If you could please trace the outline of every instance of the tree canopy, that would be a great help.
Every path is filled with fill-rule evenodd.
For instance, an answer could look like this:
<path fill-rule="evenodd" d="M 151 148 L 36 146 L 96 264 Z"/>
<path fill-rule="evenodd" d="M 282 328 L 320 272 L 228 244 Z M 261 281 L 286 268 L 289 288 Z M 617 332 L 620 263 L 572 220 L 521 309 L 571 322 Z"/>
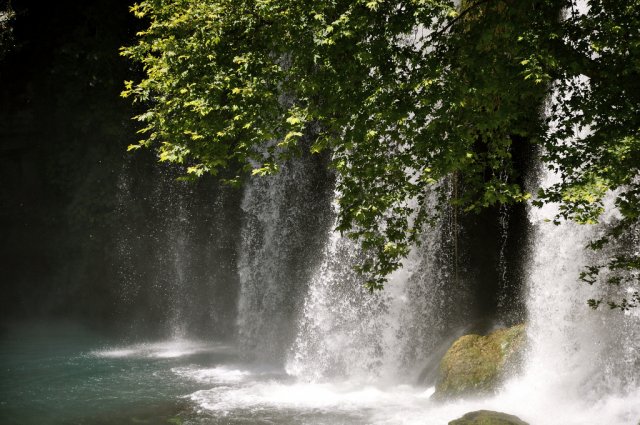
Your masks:
<path fill-rule="evenodd" d="M 144 124 L 144 139 L 129 148 L 151 147 L 157 149 L 160 160 L 180 164 L 191 177 L 233 170 L 228 182 L 236 185 L 247 175 L 276 173 L 282 160 L 308 147 L 313 152 L 328 151 L 336 174 L 340 208 L 337 228 L 360 240 L 363 248 L 371 254 L 361 267 L 371 289 L 381 289 L 389 273 L 398 268 L 423 227 L 450 205 L 468 212 L 498 204 L 521 203 L 533 197 L 536 205 L 552 202 L 561 205 L 557 218 L 595 224 L 603 211 L 603 196 L 613 191 L 621 219 L 591 246 L 596 249 L 624 238 L 640 218 L 640 0 L 464 0 L 460 3 L 446 0 L 144 0 L 131 9 L 148 23 L 135 45 L 123 49 L 123 54 L 144 66 L 143 80 L 126 83 L 125 95 L 144 105 L 144 112 L 136 118 Z M 558 183 L 535 191 L 523 186 L 512 150 L 522 142 L 539 146 L 541 164 L 559 174 Z M 592 284 L 603 274 L 610 283 L 638 282 L 639 254 L 627 251 L 603 264 L 593 264 L 581 277 Z M 611 302 L 612 307 L 627 308 L 640 301 L 637 290 L 630 298 Z M 460 189 L 450 194 L 441 181 L 453 180 Z M 428 197 L 437 194 L 436 206 Z"/>

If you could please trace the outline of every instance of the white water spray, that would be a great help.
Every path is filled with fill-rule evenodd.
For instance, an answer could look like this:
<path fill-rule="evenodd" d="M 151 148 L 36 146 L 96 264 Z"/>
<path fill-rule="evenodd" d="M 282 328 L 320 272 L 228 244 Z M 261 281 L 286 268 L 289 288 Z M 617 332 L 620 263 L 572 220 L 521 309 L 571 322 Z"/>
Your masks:
<path fill-rule="evenodd" d="M 443 258 L 444 228 L 442 224 L 425 232 L 421 238 L 421 247 L 414 247 L 400 270 L 392 274 L 383 291 L 372 293 L 365 289 L 363 279 L 353 269 L 364 257 L 357 243 L 333 230 L 323 251 L 323 261 L 313 274 L 298 327 L 297 336 L 287 364 L 287 372 L 305 381 L 348 380 L 352 382 L 385 383 L 416 382 L 431 353 L 449 331 L 446 310 L 450 302 L 455 304 L 455 290 L 447 291 L 451 286 L 451 276 Z"/>
<path fill-rule="evenodd" d="M 317 262 L 317 251 L 324 243 L 324 238 L 317 238 L 316 229 L 322 228 L 327 208 L 322 187 L 317 187 L 313 177 L 315 163 L 311 157 L 285 163 L 278 174 L 273 176 L 253 178 L 246 187 L 242 207 L 245 214 L 245 222 L 243 226 L 238 269 L 241 284 L 238 305 L 237 325 L 241 345 L 248 356 L 270 363 L 281 363 L 294 337 L 295 327 L 295 317 L 300 307 L 300 302 L 308 286 L 308 272 Z"/>
<path fill-rule="evenodd" d="M 606 205 L 608 213 L 599 225 L 581 225 L 565 222 L 558 226 L 551 222 L 557 211 L 555 205 L 548 205 L 539 210 L 532 209 L 529 216 L 536 227 L 535 242 L 529 271 L 527 296 L 529 351 L 524 376 L 513 380 L 505 392 L 505 399 L 513 401 L 513 410 L 534 424 L 636 424 L 640 417 L 640 315 L 635 311 L 627 313 L 605 309 L 594 311 L 587 307 L 586 300 L 600 297 L 607 289 L 600 285 L 590 286 L 578 279 L 581 270 L 607 253 L 595 253 L 586 249 L 587 243 L 598 235 L 602 228 L 617 218 L 611 200 Z M 548 171 L 543 182 L 543 187 L 555 183 L 558 177 Z"/>

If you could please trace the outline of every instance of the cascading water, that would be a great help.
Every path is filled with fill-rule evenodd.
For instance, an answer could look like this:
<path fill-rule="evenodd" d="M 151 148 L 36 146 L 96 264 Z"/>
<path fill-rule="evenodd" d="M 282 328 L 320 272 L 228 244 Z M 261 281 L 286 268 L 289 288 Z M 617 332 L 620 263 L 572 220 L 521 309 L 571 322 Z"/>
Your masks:
<path fill-rule="evenodd" d="M 241 297 L 250 297 L 251 305 L 241 299 L 241 319 L 244 308 L 245 337 L 256 338 L 255 347 L 266 349 L 283 322 L 289 321 L 287 332 L 296 332 L 289 342 L 280 337 L 279 354 L 289 353 L 285 371 L 295 379 L 268 381 L 243 375 L 243 380 L 231 388 L 222 387 L 194 393 L 192 399 L 207 410 L 217 413 L 264 409 L 283 415 L 289 411 L 318 412 L 308 423 L 331 414 L 348 423 L 385 424 L 443 424 L 471 410 L 492 409 L 515 414 L 535 425 L 635 424 L 640 416 L 638 377 L 639 354 L 638 312 L 590 311 L 584 302 L 600 289 L 578 282 L 579 270 L 595 258 L 583 246 L 616 216 L 611 212 L 602 226 L 581 226 L 567 223 L 557 226 L 544 220 L 554 215 L 551 206 L 541 210 L 531 209 L 529 215 L 535 230 L 530 262 L 527 268 L 527 325 L 530 342 L 523 372 L 514 378 L 494 397 L 438 404 L 430 400 L 427 385 L 414 385 L 425 364 L 435 366 L 442 354 L 437 345 L 456 332 L 456 321 L 446 313 L 452 304 L 468 302 L 452 286 L 451 260 L 443 260 L 451 250 L 451 230 L 446 220 L 424 234 L 422 246 L 412 251 L 403 269 L 393 275 L 384 293 L 368 294 L 352 267 L 361 259 L 362 254 L 354 242 L 328 230 L 320 262 L 308 272 L 309 284 L 290 294 L 266 273 L 282 276 L 279 264 L 287 264 L 284 254 L 262 271 L 260 279 L 245 280 Z M 285 195 L 272 185 L 286 184 L 299 175 L 290 171 L 278 179 L 271 180 L 267 186 L 270 197 L 261 199 L 253 192 L 245 192 L 245 210 L 265 213 L 261 224 L 281 222 Z M 262 238 L 256 241 L 260 255 L 245 258 L 244 267 L 262 266 L 268 255 L 285 250 L 293 234 L 277 227 L 261 231 Z M 299 304 L 288 317 L 277 316 L 275 324 L 269 316 L 286 302 Z M 265 236 L 280 237 L 280 245 L 270 245 Z M 543 180 L 548 186 L 555 177 L 549 173 Z M 259 287 L 259 282 L 266 282 L 271 286 Z M 246 263 L 252 257 L 258 264 Z"/>
<path fill-rule="evenodd" d="M 536 424 L 635 424 L 640 417 L 640 314 L 636 311 L 623 313 L 606 309 L 593 311 L 586 306 L 586 299 L 600 297 L 606 289 L 600 285 L 590 286 L 578 279 L 580 271 L 586 266 L 602 259 L 607 253 L 594 253 L 586 249 L 587 243 L 596 237 L 609 222 L 618 219 L 610 199 L 606 206 L 607 213 L 598 226 L 566 223 L 556 226 L 550 220 L 558 213 L 553 205 L 531 210 L 530 216 L 536 227 L 535 244 L 529 270 L 527 304 L 530 348 L 524 374 L 521 378 L 514 380 L 506 393 L 512 396 L 525 395 L 526 400 L 513 401 L 514 407 L 525 418 Z M 559 179 L 551 172 L 547 172 L 542 185 L 547 187 Z"/>
<path fill-rule="evenodd" d="M 254 351 L 269 353 L 268 360 L 289 354 L 285 365 L 288 379 L 264 382 L 261 378 L 229 388 L 199 391 L 191 398 L 210 412 L 268 409 L 273 412 L 316 411 L 320 418 L 330 414 L 349 416 L 347 423 L 388 424 L 443 424 L 471 410 L 490 409 L 513 413 L 536 425 L 635 424 L 640 416 L 640 341 L 638 312 L 590 311 L 585 302 L 604 289 L 579 282 L 581 268 L 605 254 L 586 251 L 584 245 L 617 217 L 611 205 L 600 226 L 585 226 L 567 223 L 557 226 L 546 220 L 554 216 L 554 206 L 528 210 L 534 231 L 529 264 L 525 267 L 527 322 L 529 347 L 521 374 L 514 377 L 493 397 L 444 403 L 429 401 L 434 375 L 423 371 L 434 368 L 448 345 L 468 318 L 450 309 L 452 305 L 469 303 L 463 287 L 456 286 L 451 255 L 455 233 L 447 219 L 424 234 L 422 246 L 413 249 L 403 268 L 392 276 L 384 292 L 369 295 L 352 267 L 363 257 L 356 243 L 326 228 L 319 228 L 318 263 L 307 267 L 294 283 L 286 273 L 292 257 L 301 246 L 299 222 L 304 215 L 290 209 L 287 185 L 304 178 L 305 163 L 289 165 L 282 175 L 252 183 L 245 194 L 244 209 L 250 217 L 245 224 L 240 274 L 243 285 L 240 296 L 239 325 L 242 339 Z M 550 185 L 557 177 L 547 172 L 541 185 Z M 324 218 L 336 215 L 325 211 Z M 633 238 L 637 250 L 639 236 Z M 501 230 L 509 232 L 505 222 Z M 505 267 L 504 258 L 497 266 Z"/>
<path fill-rule="evenodd" d="M 287 366 L 287 372 L 304 380 L 318 381 L 338 379 L 365 382 L 416 382 L 418 372 L 425 366 L 429 355 L 447 334 L 452 326 L 447 310 L 458 303 L 451 273 L 444 247 L 452 242 L 442 222 L 422 235 L 420 248 L 414 248 L 400 269 L 391 276 L 385 290 L 371 294 L 364 287 L 362 278 L 353 269 L 362 259 L 363 255 L 356 242 L 332 231 L 323 252 L 323 261 L 313 274 L 298 327 L 298 333 Z"/>
<path fill-rule="evenodd" d="M 637 236 L 626 246 L 611 247 L 599 252 L 588 250 L 587 243 L 601 236 L 605 229 L 620 218 L 613 201 L 614 194 L 610 193 L 605 197 L 604 212 L 598 225 L 579 225 L 570 221 L 555 225 L 553 220 L 559 212 L 558 205 L 546 204 L 540 209 L 530 208 L 529 216 L 536 229 L 527 279 L 527 300 L 529 351 L 523 376 L 513 381 L 513 386 L 507 394 L 526 394 L 527 402 L 520 400 L 516 402 L 524 417 L 529 417 L 533 423 L 546 424 L 636 424 L 640 418 L 640 313 L 636 310 L 624 312 L 610 310 L 602 307 L 595 312 L 587 307 L 586 300 L 624 296 L 627 289 L 599 283 L 591 286 L 579 280 L 579 276 L 586 266 L 602 263 L 615 254 L 615 250 L 640 250 Z M 540 185 L 546 188 L 560 182 L 560 176 L 551 170 L 543 170 Z M 590 128 L 575 129 L 574 137 L 580 139 L 589 134 Z M 577 2 L 577 10 L 584 15 L 589 10 L 586 2 Z M 574 79 L 577 85 L 588 86 L 588 78 L 581 76 Z M 558 102 L 560 94 L 555 89 L 549 99 L 551 104 Z M 564 100 L 569 100 L 573 94 L 569 91 Z M 559 143 L 572 143 L 568 140 Z"/>
<path fill-rule="evenodd" d="M 185 290 L 188 284 L 188 280 L 186 264 L 190 259 L 186 258 L 189 254 L 188 246 L 189 230 L 186 228 L 189 223 L 186 211 L 183 204 L 181 204 L 175 222 L 171 223 L 168 234 L 169 238 L 174 242 L 171 244 L 174 248 L 170 254 L 171 256 L 170 262 L 173 266 L 174 273 L 173 280 L 173 288 L 174 294 L 185 294 L 189 292 Z M 182 297 L 178 297 L 171 306 L 172 312 L 171 324 L 173 337 L 185 337 L 186 333 L 184 315 L 188 305 L 188 301 Z"/>
<path fill-rule="evenodd" d="M 277 364 L 282 363 L 285 353 L 294 337 L 295 327 L 295 316 L 301 307 L 300 302 L 308 286 L 309 273 L 317 263 L 317 253 L 325 242 L 322 236 L 328 227 L 327 188 L 326 180 L 318 170 L 318 158 L 303 158 L 295 161 L 287 161 L 277 175 L 251 179 L 246 188 L 242 203 L 245 219 L 242 230 L 238 271 L 240 279 L 237 324 L 240 342 L 246 355 L 255 357 L 261 361 Z"/>
<path fill-rule="evenodd" d="M 474 275 L 458 275 L 458 234 L 467 230 L 458 226 L 458 215 L 453 210 L 433 228 L 425 230 L 420 246 L 413 248 L 402 269 L 392 275 L 384 291 L 369 295 L 353 268 L 363 257 L 357 243 L 331 230 L 335 217 L 331 204 L 333 186 L 319 160 L 308 157 L 288 161 L 278 175 L 249 180 L 241 204 L 243 216 L 237 266 L 240 291 L 227 298 L 237 300 L 236 324 L 241 354 L 255 362 L 223 359 L 213 367 L 190 364 L 172 368 L 173 374 L 206 387 L 190 394 L 190 398 L 204 413 L 248 421 L 262 413 L 277 420 L 315 424 L 338 422 L 353 424 L 416 424 L 443 425 L 469 411 L 488 408 L 517 415 L 533 425 L 636 425 L 640 415 L 640 313 L 588 309 L 586 299 L 602 296 L 603 286 L 588 286 L 577 279 L 583 267 L 611 253 L 586 251 L 585 245 L 618 217 L 609 202 L 602 225 L 586 226 L 563 222 L 559 227 L 547 221 L 555 215 L 554 205 L 528 211 L 533 232 L 528 263 L 523 267 L 529 346 L 522 371 L 492 397 L 443 403 L 430 400 L 439 360 L 454 338 L 471 326 L 475 317 L 463 310 L 473 303 L 470 285 L 474 285 Z M 188 291 L 172 299 L 176 308 L 167 310 L 175 322 L 188 322 L 188 303 L 198 291 L 187 289 L 187 280 L 197 274 L 189 257 L 199 250 L 191 224 L 193 220 L 179 207 L 167 213 L 174 217 L 162 224 L 162 245 L 173 245 L 156 256 L 179 285 L 169 288 L 168 292 Z M 114 358 L 124 354 L 153 358 L 206 352 L 205 346 L 140 345 L 138 348 L 98 351 L 101 357 Z M 512 230 L 508 211 L 502 209 L 498 218 L 501 231 L 497 265 L 500 289 L 509 293 L 508 250 Z M 209 274 L 229 262 L 213 257 L 207 268 Z M 542 187 L 552 184 L 558 177 L 549 171 L 542 177 Z M 498 313 L 509 310 L 510 297 L 500 297 Z M 636 230 L 631 243 L 640 250 L 640 233 Z M 226 234 L 221 228 L 207 236 Z M 229 243 L 218 248 L 229 251 Z M 221 286 L 219 279 L 210 286 Z"/>
<path fill-rule="evenodd" d="M 250 179 L 241 199 L 213 185 L 203 191 L 175 181 L 175 175 L 158 166 L 141 173 L 153 182 L 144 184 L 126 166 L 120 178 L 121 260 L 124 300 L 135 307 L 146 339 L 153 328 L 164 341 L 82 348 L 84 355 L 54 365 L 64 378 L 60 394 L 91 394 L 101 405 L 88 405 L 92 414 L 105 403 L 103 385 L 125 386 L 124 392 L 163 403 L 168 396 L 193 403 L 185 424 L 282 423 L 372 425 L 443 425 L 471 410 L 490 409 L 516 414 L 532 425 L 637 425 L 640 418 L 640 309 L 626 312 L 587 309 L 586 300 L 626 289 L 587 285 L 577 279 L 582 268 L 613 253 L 585 251 L 585 245 L 618 218 L 610 201 L 602 224 L 595 226 L 547 222 L 557 213 L 552 205 L 527 212 L 533 229 L 532 243 L 525 248 L 529 262 L 510 264 L 510 247 L 521 240 L 509 209 L 496 210 L 500 231 L 495 264 L 488 260 L 484 268 L 498 267 L 496 284 L 497 309 L 483 329 L 521 318 L 520 314 L 507 318 L 521 282 L 511 278 L 516 269 L 525 276 L 526 323 L 529 342 L 522 371 L 491 397 L 445 402 L 431 400 L 440 359 L 455 337 L 471 331 L 480 316 L 473 308 L 480 278 L 466 262 L 474 250 L 492 246 L 476 236 L 472 247 L 460 245 L 474 221 L 462 221 L 453 208 L 434 228 L 426 229 L 399 271 L 392 275 L 383 292 L 368 293 L 354 268 L 364 257 L 357 243 L 335 232 L 334 186 L 321 157 L 305 156 L 287 161 L 278 175 Z M 640 250 L 640 232 L 637 227 L 624 249 Z M 33 393 L 45 400 L 51 395 L 32 389 L 27 385 L 15 394 Z M 96 364 L 113 374 L 94 382 Z M 540 183 L 545 187 L 557 181 L 557 176 L 547 171 Z M 122 403 L 113 401 L 112 410 L 122 410 Z M 442 183 L 456 191 L 454 180 Z M 20 365 L 15 383 L 22 380 Z M 69 423 L 87 423 L 74 417 Z M 38 416 L 31 423 L 43 423 Z"/>

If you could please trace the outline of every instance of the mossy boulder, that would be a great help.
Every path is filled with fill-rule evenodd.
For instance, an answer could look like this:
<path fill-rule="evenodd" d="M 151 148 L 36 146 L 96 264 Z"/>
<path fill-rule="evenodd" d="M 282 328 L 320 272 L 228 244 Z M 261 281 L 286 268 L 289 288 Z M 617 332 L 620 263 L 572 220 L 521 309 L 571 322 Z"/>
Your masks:
<path fill-rule="evenodd" d="M 524 324 L 498 330 L 486 336 L 474 335 L 465 335 L 456 340 L 447 352 L 440 363 L 439 378 L 436 386 L 435 399 L 448 399 L 469 396 L 482 396 L 494 393 L 506 377 L 518 371 L 521 363 L 526 341 Z"/>
<path fill-rule="evenodd" d="M 463 417 L 449 422 L 449 425 L 528 425 L 528 424 L 515 416 L 499 412 L 484 410 L 466 413 Z"/>

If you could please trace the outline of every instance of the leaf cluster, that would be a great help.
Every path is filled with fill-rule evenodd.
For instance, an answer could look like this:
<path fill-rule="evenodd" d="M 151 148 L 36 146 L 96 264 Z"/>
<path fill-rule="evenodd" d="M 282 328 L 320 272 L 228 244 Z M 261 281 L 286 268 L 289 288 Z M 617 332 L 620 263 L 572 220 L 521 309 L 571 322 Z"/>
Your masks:
<path fill-rule="evenodd" d="M 623 215 L 619 232 L 638 219 L 639 112 L 639 1 L 588 0 L 588 14 L 573 0 L 465 0 L 460 6 L 449 0 L 319 0 L 304 2 L 289 0 L 144 0 L 131 9 L 150 24 L 139 34 L 138 43 L 121 52 L 143 66 L 146 77 L 140 82 L 128 82 L 122 94 L 146 105 L 146 111 L 136 118 L 142 122 L 144 139 L 129 148 L 155 147 L 161 160 L 182 164 L 188 174 L 196 176 L 232 169 L 231 183 L 240 183 L 245 175 L 277 173 L 281 160 L 299 151 L 302 137 L 312 138 L 311 152 L 330 151 L 337 178 L 340 210 L 338 229 L 359 240 L 369 255 L 359 269 L 367 276 L 369 289 L 381 289 L 389 273 L 398 268 L 423 227 L 432 222 L 449 207 L 471 212 L 494 205 L 524 202 L 532 196 L 522 187 L 512 155 L 515 143 L 540 143 L 545 165 L 560 174 L 561 182 L 536 194 L 536 204 L 560 203 L 558 220 L 569 219 L 584 223 L 596 222 L 603 210 L 603 196 L 617 189 L 616 205 Z M 461 189 L 450 196 L 441 181 L 453 178 Z M 557 99 L 544 111 L 544 103 L 552 91 Z"/>

